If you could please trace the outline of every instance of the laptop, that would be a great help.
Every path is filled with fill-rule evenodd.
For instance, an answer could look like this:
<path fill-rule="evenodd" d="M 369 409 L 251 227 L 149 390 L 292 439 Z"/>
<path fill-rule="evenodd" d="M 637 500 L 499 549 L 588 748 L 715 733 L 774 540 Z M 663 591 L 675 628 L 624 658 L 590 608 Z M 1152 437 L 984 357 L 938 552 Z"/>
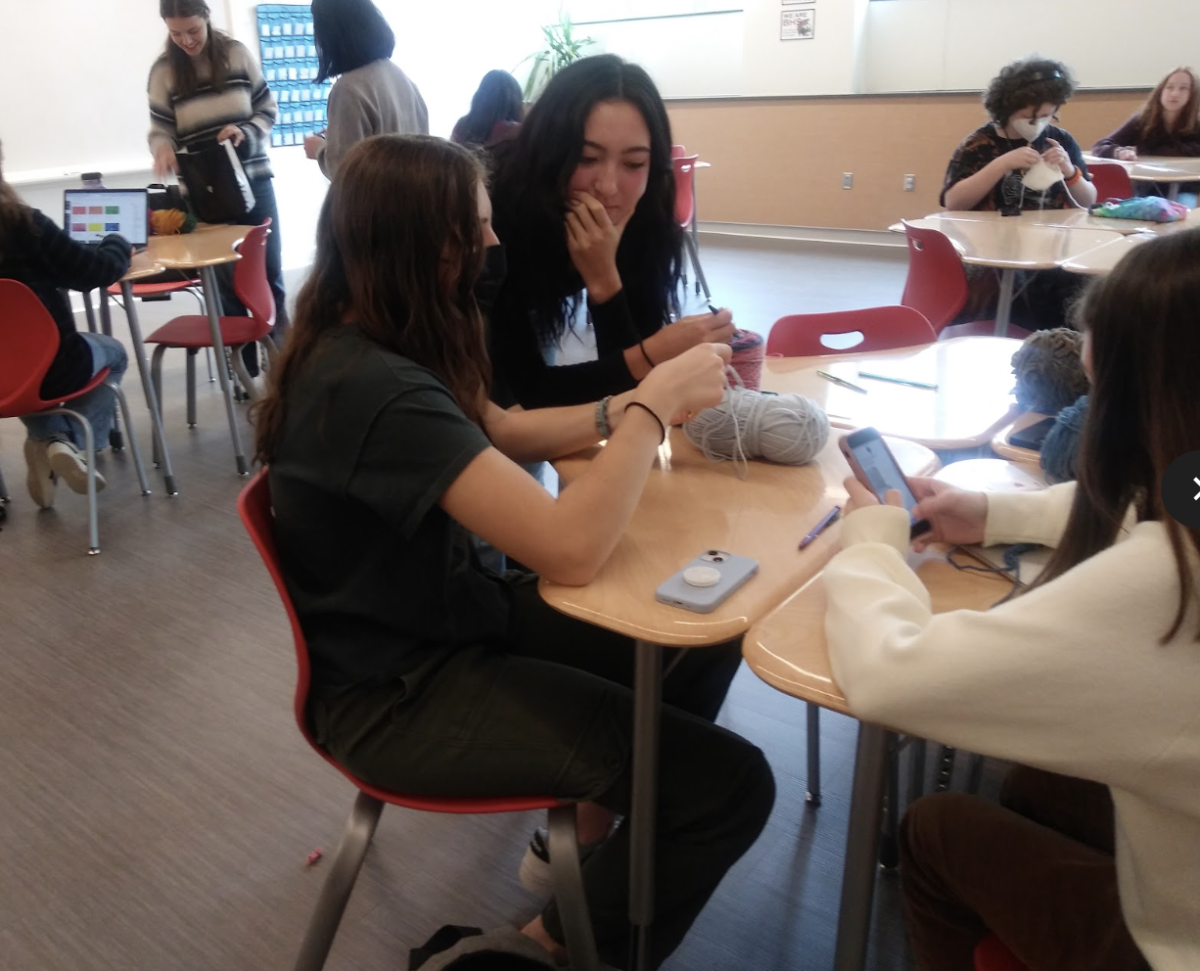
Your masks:
<path fill-rule="evenodd" d="M 95 245 L 110 233 L 118 233 L 128 240 L 135 249 L 147 247 L 148 239 L 148 191 L 144 189 L 68 189 L 64 191 L 64 229 L 72 240 L 85 244 Z"/>

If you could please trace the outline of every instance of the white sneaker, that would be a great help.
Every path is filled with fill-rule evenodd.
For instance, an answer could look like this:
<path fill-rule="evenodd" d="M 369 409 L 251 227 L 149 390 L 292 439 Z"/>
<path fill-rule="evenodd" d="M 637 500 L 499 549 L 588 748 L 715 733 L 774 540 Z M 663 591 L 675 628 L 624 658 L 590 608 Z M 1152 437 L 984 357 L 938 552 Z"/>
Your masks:
<path fill-rule="evenodd" d="M 27 487 L 30 495 L 37 506 L 44 509 L 53 507 L 55 495 L 56 478 L 49 462 L 47 453 L 49 442 L 27 438 L 24 443 L 24 454 L 27 465 Z"/>
<path fill-rule="evenodd" d="M 46 451 L 50 467 L 75 493 L 87 494 L 87 461 L 82 452 L 71 443 L 56 439 L 50 443 Z M 98 493 L 105 487 L 106 483 L 102 475 L 97 471 L 95 475 L 95 489 Z"/>
<path fill-rule="evenodd" d="M 526 890 L 543 897 L 551 897 L 554 892 L 554 881 L 550 861 L 547 830 L 538 827 L 534 832 L 520 865 L 518 876 L 519 881 Z M 581 865 L 604 841 L 604 839 L 578 847 Z"/>

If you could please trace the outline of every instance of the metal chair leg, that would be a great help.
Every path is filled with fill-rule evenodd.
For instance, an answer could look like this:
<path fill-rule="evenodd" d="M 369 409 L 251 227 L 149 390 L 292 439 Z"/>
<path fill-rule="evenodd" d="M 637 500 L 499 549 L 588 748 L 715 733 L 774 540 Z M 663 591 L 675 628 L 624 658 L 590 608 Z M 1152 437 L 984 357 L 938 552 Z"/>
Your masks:
<path fill-rule="evenodd" d="M 886 869 L 893 869 L 898 863 L 898 828 L 900 815 L 899 794 L 899 737 L 893 735 L 890 740 L 887 770 L 884 821 L 878 857 L 880 866 Z"/>
<path fill-rule="evenodd" d="M 923 795 L 925 775 L 927 740 L 910 736 L 909 771 L 907 804 L 911 804 Z"/>
<path fill-rule="evenodd" d="M 162 409 L 162 389 L 161 366 L 162 358 L 166 350 L 166 346 L 161 344 L 156 347 L 151 359 L 151 381 L 160 410 L 160 422 Z M 156 435 L 152 443 L 152 460 L 156 466 L 161 465 L 161 451 Z"/>
<path fill-rule="evenodd" d="M 87 494 L 89 521 L 89 555 L 97 555 L 100 551 L 98 536 L 98 518 L 95 482 L 95 445 L 93 429 L 90 423 L 83 415 L 66 408 L 48 409 L 40 414 L 61 414 L 77 420 L 84 433 L 85 445 L 83 452 L 86 458 Z"/>
<path fill-rule="evenodd" d="M 0 502 L 6 503 L 11 501 L 11 497 L 8 493 L 3 477 L 2 472 L 0 472 Z"/>
<path fill-rule="evenodd" d="M 330 870 L 322 888 L 316 908 L 310 921 L 293 971 L 319 971 L 323 968 L 385 803 L 360 791 L 357 797 L 334 855 Z"/>
<path fill-rule="evenodd" d="M 703 289 L 706 299 L 711 299 L 711 294 L 699 260 L 697 246 L 695 241 L 690 234 L 684 232 L 684 239 L 692 264 L 696 274 L 698 284 Z"/>
<path fill-rule="evenodd" d="M 248 399 L 253 401 L 260 397 L 256 387 L 246 367 L 242 354 L 242 349 L 247 345 L 236 345 L 228 348 L 231 362 L 239 382 L 242 386 Z M 257 347 L 254 348 L 257 354 Z"/>
<path fill-rule="evenodd" d="M 939 749 L 937 768 L 933 792 L 941 792 L 949 789 L 952 777 L 956 751 L 953 747 L 942 745 Z"/>
<path fill-rule="evenodd" d="M 115 383 L 108 383 L 107 385 L 115 396 L 119 409 L 123 413 L 126 427 L 129 432 L 130 449 L 134 462 L 142 495 L 149 495 L 151 491 L 143 464 L 139 446 L 130 421 L 130 414 L 127 399 L 122 389 Z"/>
<path fill-rule="evenodd" d="M 576 971 L 598 971 L 600 967 L 584 890 L 578 849 L 575 805 L 567 804 L 548 810 L 549 850 L 556 899 L 570 961 L 570 967 Z"/>
<path fill-rule="evenodd" d="M 821 805 L 819 717 L 820 713 L 820 706 L 810 701 L 807 705 L 807 769 L 808 773 L 806 799 L 809 804 L 816 807 Z"/>
<path fill-rule="evenodd" d="M 977 794 L 979 790 L 982 779 L 984 756 L 977 754 L 971 754 L 968 765 L 968 776 L 966 786 L 966 791 L 971 794 Z"/>
<path fill-rule="evenodd" d="M 195 359 L 198 352 L 194 347 L 186 350 L 186 380 L 187 402 L 187 423 L 189 428 L 195 428 L 197 423 L 196 412 L 196 388 Z"/>

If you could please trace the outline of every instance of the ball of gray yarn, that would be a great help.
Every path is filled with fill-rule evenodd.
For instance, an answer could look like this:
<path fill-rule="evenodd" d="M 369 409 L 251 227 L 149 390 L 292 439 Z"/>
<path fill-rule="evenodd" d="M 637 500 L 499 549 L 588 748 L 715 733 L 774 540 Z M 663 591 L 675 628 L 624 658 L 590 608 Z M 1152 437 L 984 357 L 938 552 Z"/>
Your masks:
<path fill-rule="evenodd" d="M 735 459 L 762 458 L 781 464 L 800 465 L 811 461 L 826 444 L 830 428 L 828 418 L 820 407 L 811 400 L 796 394 L 771 395 L 736 387 L 727 390 L 724 400 L 718 406 L 702 411 L 683 427 L 686 437 L 710 459 Z"/>

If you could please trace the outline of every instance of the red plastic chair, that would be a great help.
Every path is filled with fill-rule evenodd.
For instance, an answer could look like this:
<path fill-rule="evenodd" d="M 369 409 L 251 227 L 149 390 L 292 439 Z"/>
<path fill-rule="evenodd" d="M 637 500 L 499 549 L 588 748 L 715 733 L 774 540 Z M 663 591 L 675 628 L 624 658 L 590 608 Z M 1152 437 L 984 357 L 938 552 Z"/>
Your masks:
<path fill-rule="evenodd" d="M 977 946 L 974 952 L 974 971 L 1029 971 L 1026 965 L 1020 962 L 995 935 L 988 935 Z"/>
<path fill-rule="evenodd" d="M 995 321 L 978 321 L 954 325 L 950 323 L 961 311 L 968 298 L 968 283 L 959 254 L 945 234 L 937 230 L 917 228 L 904 221 L 909 255 L 909 269 L 900 304 L 919 310 L 927 319 L 942 340 L 962 336 L 989 336 L 995 333 Z M 1023 339 L 1029 332 L 1010 323 L 1007 335 Z"/>
<path fill-rule="evenodd" d="M 84 416 L 66 407 L 68 403 L 103 385 L 115 395 L 123 415 L 142 493 L 147 496 L 150 492 L 136 439 L 133 433 L 126 397 L 117 384 L 108 382 L 109 369 L 103 369 L 83 387 L 60 398 L 46 400 L 41 397 L 40 388 L 44 377 L 59 349 L 60 337 L 57 326 L 49 311 L 29 288 L 16 280 L 0 279 L 0 346 L 5 350 L 0 356 L 0 418 L 22 417 L 37 414 L 63 414 L 79 422 L 84 432 L 87 461 L 87 493 L 89 513 L 89 555 L 99 553 L 94 461 L 95 443 L 91 424 Z"/>
<path fill-rule="evenodd" d="M 1116 161 L 1088 163 L 1088 170 L 1096 190 L 1098 203 L 1110 199 L 1128 199 L 1134 196 L 1133 184 L 1127 169 Z"/>
<path fill-rule="evenodd" d="M 903 306 L 885 306 L 837 312 L 789 315 L 774 322 L 767 339 L 766 352 L 768 356 L 800 357 L 880 350 L 927 344 L 936 341 L 937 335 L 926 319 L 919 311 Z M 861 334 L 861 340 L 848 346 L 831 346 L 824 337 Z"/>
<path fill-rule="evenodd" d="M 702 288 L 707 300 L 712 296 L 698 258 L 698 247 L 696 242 L 694 173 L 698 155 L 677 156 L 673 154 L 672 161 L 675 183 L 675 217 L 684 231 L 684 242 L 696 276 L 697 292 Z"/>
<path fill-rule="evenodd" d="M 550 855 L 559 909 L 573 968 L 598 971 L 599 966 L 583 888 L 577 848 L 575 804 L 563 804 L 550 797 L 450 798 L 415 796 L 379 789 L 356 777 L 319 746 L 310 732 L 306 710 L 311 674 L 305 637 L 284 580 L 274 538 L 268 469 L 261 469 L 239 494 L 238 510 L 244 525 L 261 556 L 287 612 L 295 646 L 298 673 L 293 705 L 294 717 L 305 740 L 320 755 L 359 789 L 294 967 L 296 971 L 320 971 L 324 964 L 385 803 L 428 812 L 463 814 L 484 814 L 547 809 L 549 818 Z"/>
<path fill-rule="evenodd" d="M 673 144 L 671 147 L 671 159 L 686 157 L 687 153 L 685 146 L 678 144 Z"/>
<path fill-rule="evenodd" d="M 223 316 L 219 318 L 221 336 L 232 366 L 243 386 L 252 397 L 256 396 L 254 384 L 245 368 L 241 353 L 243 345 L 256 342 L 264 348 L 270 361 L 275 359 L 276 346 L 269 336 L 275 320 L 275 301 L 266 276 L 265 253 L 271 220 L 267 218 L 262 224 L 248 231 L 238 250 L 240 257 L 234 267 L 233 288 L 251 316 Z M 203 315 L 186 315 L 173 318 L 145 338 L 145 344 L 157 344 L 152 359 L 152 378 L 161 403 L 162 399 L 161 364 L 162 356 L 169 347 L 187 349 L 187 420 L 190 428 L 196 425 L 195 382 L 195 358 L 199 350 L 213 346 L 208 317 Z"/>

